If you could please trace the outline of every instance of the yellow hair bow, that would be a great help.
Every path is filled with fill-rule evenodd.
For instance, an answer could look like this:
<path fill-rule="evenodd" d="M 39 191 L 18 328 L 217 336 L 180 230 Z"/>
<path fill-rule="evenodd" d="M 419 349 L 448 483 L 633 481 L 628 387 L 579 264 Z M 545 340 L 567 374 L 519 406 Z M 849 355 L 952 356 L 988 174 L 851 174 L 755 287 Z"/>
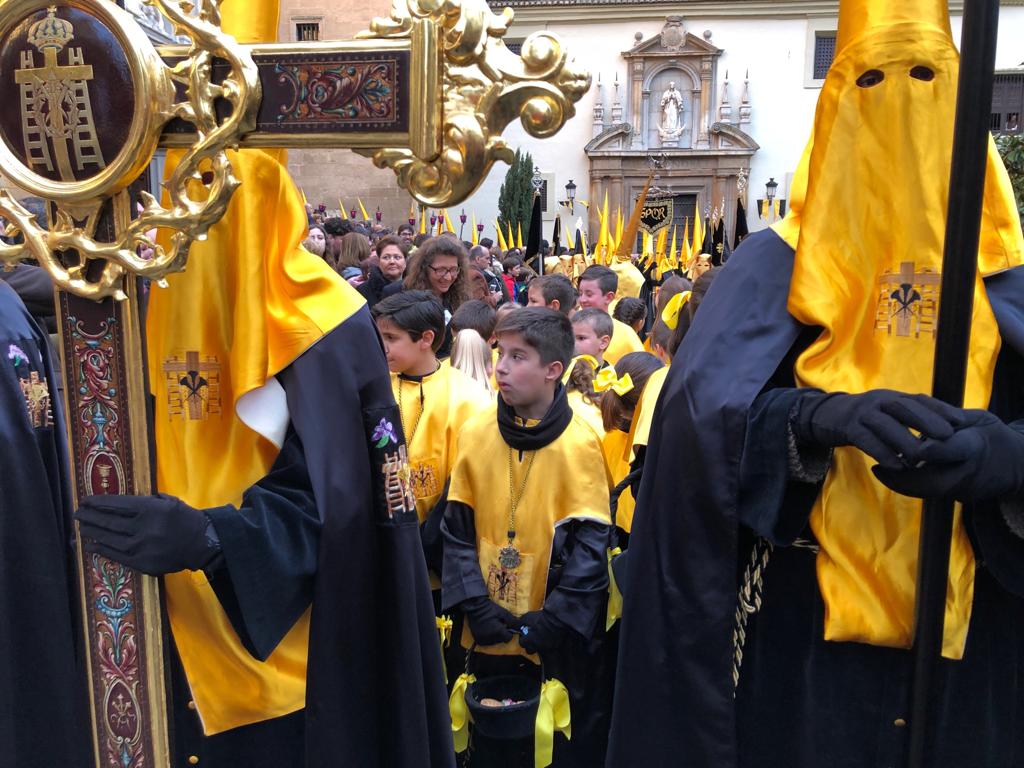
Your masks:
<path fill-rule="evenodd" d="M 464 672 L 455 682 L 449 701 L 449 708 L 451 719 L 454 744 L 456 752 L 464 752 L 468 745 L 470 714 L 466 702 L 466 693 L 468 686 L 476 681 L 475 676 Z"/>
<path fill-rule="evenodd" d="M 573 370 L 574 370 L 578 362 L 583 362 L 589 365 L 592 369 L 596 370 L 599 365 L 597 359 L 590 355 L 584 354 L 573 358 L 566 368 L 562 378 L 562 382 L 563 384 L 567 383 Z"/>
<path fill-rule="evenodd" d="M 553 749 L 554 735 L 556 731 L 562 732 L 567 739 L 571 739 L 571 716 L 568 692 L 564 684 L 555 678 L 542 683 L 539 706 L 535 727 L 535 768 L 547 768 L 553 762 Z"/>
<path fill-rule="evenodd" d="M 594 380 L 594 390 L 597 392 L 604 392 L 610 389 L 614 391 L 617 395 L 623 396 L 632 390 L 634 386 L 631 377 L 628 373 L 619 378 L 612 367 L 607 367 L 598 372 Z"/>
<path fill-rule="evenodd" d="M 683 307 L 687 304 L 691 297 L 692 291 L 683 291 L 672 297 L 663 309 L 661 317 L 662 321 L 670 329 L 675 330 L 678 324 L 679 315 Z"/>

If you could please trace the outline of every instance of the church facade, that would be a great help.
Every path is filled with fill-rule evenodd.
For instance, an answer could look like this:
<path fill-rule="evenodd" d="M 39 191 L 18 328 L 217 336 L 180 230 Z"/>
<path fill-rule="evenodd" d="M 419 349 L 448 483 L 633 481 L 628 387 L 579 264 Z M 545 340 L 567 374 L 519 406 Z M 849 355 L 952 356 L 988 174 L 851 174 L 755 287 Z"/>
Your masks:
<path fill-rule="evenodd" d="M 626 216 L 654 166 L 654 194 L 673 201 L 673 221 L 681 225 L 697 211 L 723 214 L 728 232 L 734 229 L 737 198 L 743 199 L 751 232 L 768 225 L 775 213 L 762 220 L 757 202 L 766 197 L 766 183 L 775 181 L 780 215 L 785 209 L 791 178 L 810 133 L 816 101 L 834 49 L 839 0 L 493 0 L 494 12 L 509 6 L 516 14 L 505 41 L 516 52 L 530 33 L 545 30 L 560 34 L 573 57 L 593 74 L 593 87 L 577 105 L 577 115 L 553 138 L 539 142 L 515 124 L 504 132 L 509 145 L 531 153 L 543 179 L 545 232 L 550 233 L 556 214 L 570 231 L 580 217 L 590 239 L 597 233 L 599 207 L 607 194 L 611 213 L 620 207 Z M 370 160 L 343 150 L 291 150 L 288 168 L 311 204 L 352 209 L 360 198 L 371 212 L 380 207 L 384 224 L 395 226 L 409 218 L 411 201 L 390 171 L 375 168 Z M 390 0 L 281 0 L 280 41 L 348 39 L 390 10 Z M 1018 71 L 1024 60 L 1024 0 L 1002 0 L 996 69 Z M 508 166 L 498 163 L 473 197 L 449 212 L 457 227 L 460 212 L 485 224 L 483 235 L 493 237 L 499 191 Z M 151 8 L 136 0 L 125 1 L 155 42 L 172 42 L 170 26 Z M 963 0 L 950 3 L 954 39 L 959 37 Z M 574 206 L 562 205 L 570 181 L 576 189 Z M 1007 108 L 1005 120 L 1019 120 L 1019 113 Z M 159 179 L 162 168 L 157 160 L 153 179 Z"/>
<path fill-rule="evenodd" d="M 606 192 L 612 214 L 619 205 L 627 215 L 654 164 L 656 193 L 673 200 L 673 219 L 681 225 L 699 207 L 702 213 L 718 211 L 725 215 L 727 233 L 734 230 L 737 198 L 742 196 L 751 232 L 769 225 L 776 213 L 769 208 L 767 221 L 759 216 L 758 202 L 766 197 L 766 184 L 774 180 L 780 213 L 784 213 L 791 180 L 811 131 L 816 102 L 834 50 L 838 11 L 837 0 L 678 0 L 672 3 L 638 0 L 500 0 L 492 8 L 512 7 L 516 16 L 506 39 L 513 51 L 532 31 L 549 30 L 565 38 L 572 54 L 593 73 L 594 87 L 577 106 L 577 115 L 553 140 L 535 141 L 515 125 L 505 134 L 510 144 L 531 152 L 546 184 L 546 233 L 558 213 L 570 228 L 580 216 L 591 234 L 598 230 L 597 212 Z M 996 69 L 1016 67 L 1024 61 L 1024 1 L 1005 0 L 1001 4 Z M 464 208 L 480 215 L 495 211 L 504 169 L 498 166 Z M 959 39 L 963 2 L 950 3 L 954 39 Z M 576 205 L 563 206 L 569 181 L 576 185 Z M 489 220 L 485 235 L 494 232 Z"/>

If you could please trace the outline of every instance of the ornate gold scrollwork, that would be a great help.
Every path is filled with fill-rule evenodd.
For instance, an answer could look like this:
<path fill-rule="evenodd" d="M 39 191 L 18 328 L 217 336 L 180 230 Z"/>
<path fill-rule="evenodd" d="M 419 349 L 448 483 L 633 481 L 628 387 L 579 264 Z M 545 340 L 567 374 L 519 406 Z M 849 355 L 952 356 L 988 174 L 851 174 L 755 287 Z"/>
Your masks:
<path fill-rule="evenodd" d="M 85 6 L 90 13 L 97 13 L 124 46 L 134 76 L 136 111 L 129 148 L 138 154 L 130 166 L 135 172 L 103 185 L 96 179 L 58 184 L 35 183 L 32 173 L 16 180 L 20 185 L 54 203 L 49 230 L 40 227 L 29 212 L 5 190 L 0 190 L 0 215 L 8 220 L 7 236 L 21 235 L 23 242 L 16 245 L 0 245 L 0 261 L 10 265 L 29 257 L 46 269 L 58 287 L 88 298 L 124 297 L 123 278 L 126 272 L 157 279 L 184 268 L 192 241 L 201 238 L 223 215 L 237 186 L 225 149 L 237 147 L 242 135 L 254 129 L 261 96 L 257 68 L 248 49 L 220 30 L 218 0 L 201 0 L 197 8 L 184 0 L 145 0 L 172 21 L 177 34 L 184 34 L 192 40 L 186 57 L 171 68 L 164 64 L 132 18 L 108 2 Z M 141 212 L 108 243 L 93 239 L 100 210 L 109 197 L 125 187 L 149 163 L 165 123 L 177 117 L 195 125 L 198 141 L 188 150 L 165 185 L 170 200 L 167 208 L 148 192 L 140 192 Z M 215 57 L 228 63 L 228 74 L 221 83 L 212 82 L 212 64 Z M 159 227 L 174 231 L 168 248 L 161 247 L 148 233 Z M 22 17 L 45 6 L 45 2 L 18 0 Z M 221 98 L 230 106 L 230 116 L 218 121 L 214 103 Z M 185 100 L 175 103 L 175 82 L 184 88 Z M 77 264 L 66 265 L 62 255 L 77 251 Z M 96 277 L 89 268 L 94 261 L 103 261 L 102 272 Z M 152 249 L 152 258 L 141 258 L 139 248 Z M 147 116 L 140 127 L 139 112 Z"/>
<path fill-rule="evenodd" d="M 390 18 L 375 18 L 369 31 L 359 34 L 362 39 L 410 37 L 418 20 L 427 20 L 439 27 L 445 65 L 443 69 L 443 136 L 439 155 L 424 158 L 408 148 L 388 148 L 358 151 L 373 158 L 375 166 L 394 169 L 400 184 L 424 204 L 440 207 L 455 204 L 468 197 L 485 177 L 496 160 L 511 162 L 513 152 L 500 136 L 508 124 L 518 117 L 530 135 L 543 139 L 556 133 L 575 112 L 575 104 L 590 87 L 591 76 L 569 59 L 560 38 L 550 32 L 539 32 L 528 36 L 518 57 L 501 40 L 514 16 L 508 7 L 499 15 L 492 13 L 485 0 L 395 0 Z"/>

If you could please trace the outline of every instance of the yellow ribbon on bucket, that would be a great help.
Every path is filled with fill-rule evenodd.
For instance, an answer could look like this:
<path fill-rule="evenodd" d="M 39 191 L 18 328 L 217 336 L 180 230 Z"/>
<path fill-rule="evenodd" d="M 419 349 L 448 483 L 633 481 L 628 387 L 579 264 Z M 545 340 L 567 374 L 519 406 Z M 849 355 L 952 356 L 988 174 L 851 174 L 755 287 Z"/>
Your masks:
<path fill-rule="evenodd" d="M 455 682 L 449 701 L 449 708 L 452 724 L 452 728 L 455 752 L 464 752 L 468 745 L 470 715 L 466 701 L 466 694 L 468 686 L 476 681 L 475 675 L 463 673 Z"/>
<path fill-rule="evenodd" d="M 556 731 L 562 732 L 567 739 L 571 739 L 571 721 L 569 696 L 565 685 L 557 679 L 550 679 L 542 684 L 539 705 L 535 727 L 535 768 L 547 768 L 553 762 L 553 749 L 554 735 Z"/>
<path fill-rule="evenodd" d="M 453 620 L 448 616 L 443 615 L 435 618 L 436 626 L 439 633 L 439 638 L 443 673 L 445 681 L 447 681 L 447 672 L 445 658 L 445 648 L 450 646 L 451 639 L 453 628 Z"/>
<path fill-rule="evenodd" d="M 620 547 L 616 547 L 608 550 L 609 596 L 607 610 L 606 631 L 610 630 L 614 624 L 622 615 L 623 597 L 618 587 L 612 567 L 612 560 L 623 553 Z"/>

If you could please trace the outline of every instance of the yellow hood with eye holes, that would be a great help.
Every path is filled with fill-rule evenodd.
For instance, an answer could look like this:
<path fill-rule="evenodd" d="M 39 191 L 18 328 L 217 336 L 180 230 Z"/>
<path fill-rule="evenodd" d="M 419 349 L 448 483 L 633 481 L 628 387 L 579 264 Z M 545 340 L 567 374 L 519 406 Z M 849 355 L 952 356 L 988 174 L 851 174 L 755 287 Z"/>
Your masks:
<path fill-rule="evenodd" d="M 795 372 L 797 385 L 856 393 L 881 388 L 920 393 L 931 383 L 947 205 L 959 60 L 952 38 L 945 1 L 842 1 L 836 54 L 819 98 L 813 132 L 790 191 L 790 214 L 775 229 L 796 251 L 788 304 L 790 313 L 804 325 L 822 327 L 821 335 L 798 359 Z M 811 526 L 821 547 L 817 563 L 818 582 L 826 606 L 825 639 L 907 648 L 912 640 L 921 501 L 894 494 L 872 476 L 873 459 L 850 446 L 836 449 L 832 467 L 811 516 Z M 1021 265 L 1024 255 L 1020 225 L 1007 174 L 990 141 L 965 404 L 979 409 L 987 406 L 1000 339 L 981 277 Z M 943 654 L 958 659 L 963 653 L 973 599 L 974 557 L 958 513 L 951 556 Z"/>

